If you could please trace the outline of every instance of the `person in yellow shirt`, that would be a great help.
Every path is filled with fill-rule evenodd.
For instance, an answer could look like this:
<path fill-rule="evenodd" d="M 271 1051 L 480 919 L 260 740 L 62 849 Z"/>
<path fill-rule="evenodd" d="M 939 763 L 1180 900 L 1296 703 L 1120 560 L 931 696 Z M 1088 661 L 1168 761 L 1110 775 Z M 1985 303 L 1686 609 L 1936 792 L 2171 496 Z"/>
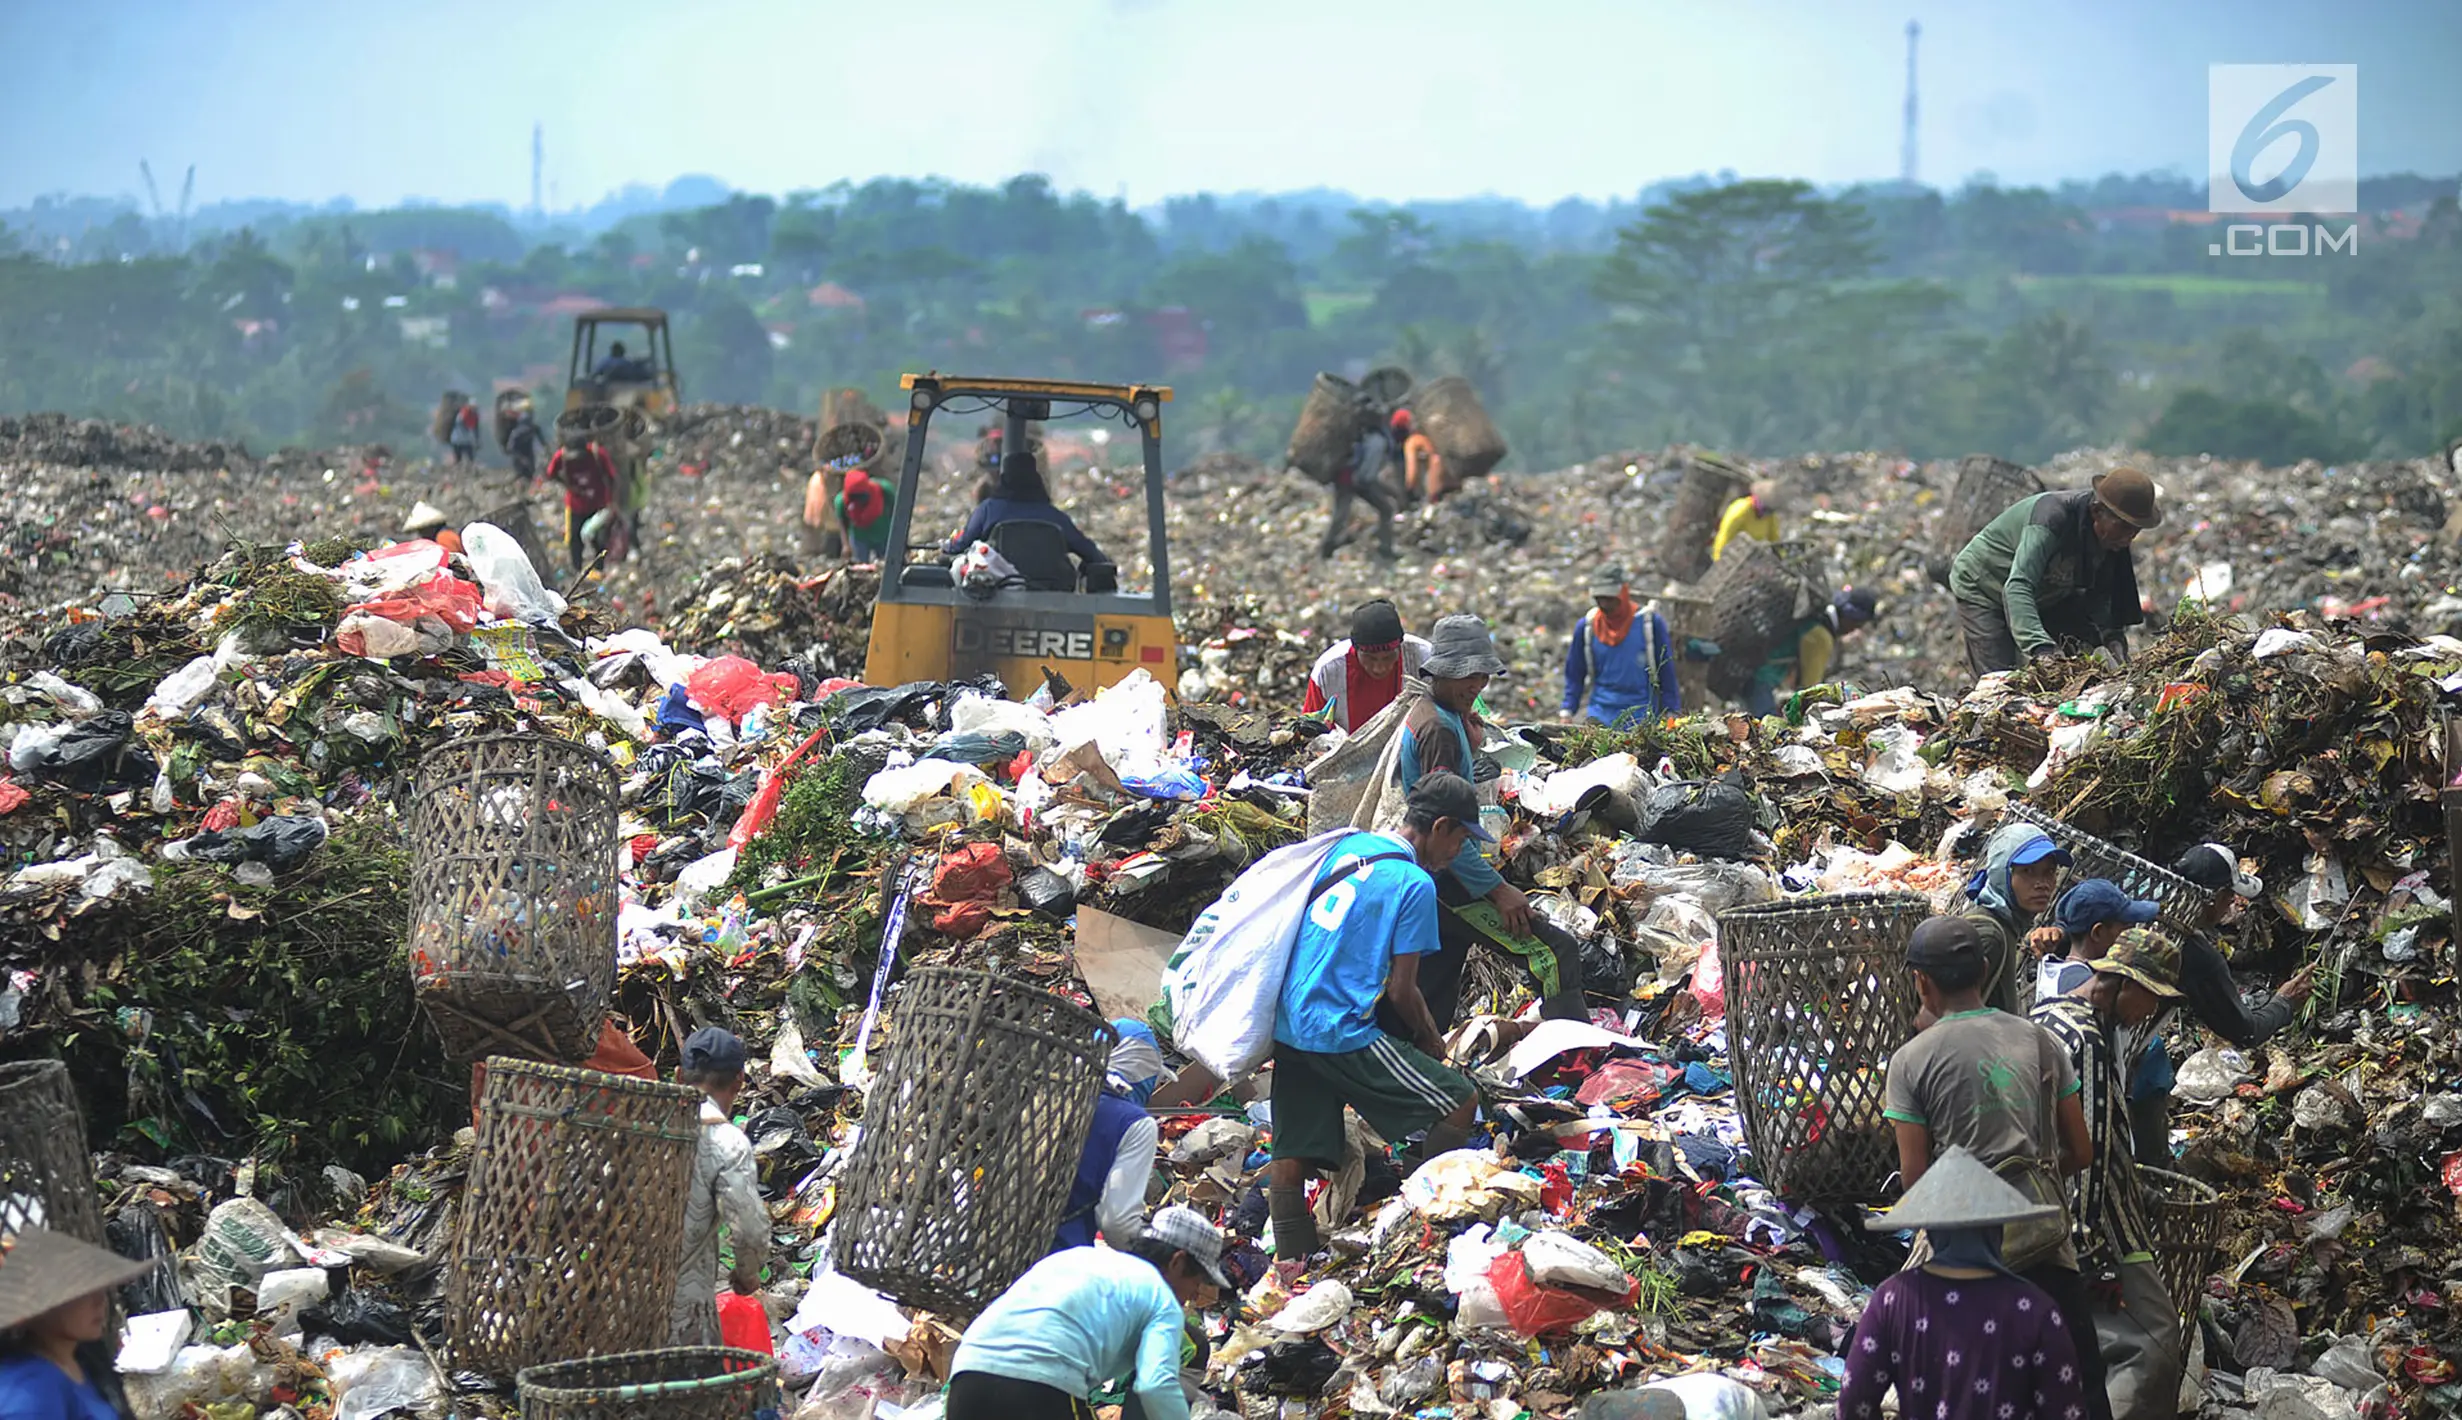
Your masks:
<path fill-rule="evenodd" d="M 1764 479 L 1753 482 L 1746 496 L 1736 500 L 1727 507 L 1722 516 L 1713 541 L 1713 562 L 1722 557 L 1729 543 L 1740 535 L 1765 543 L 1776 543 L 1780 537 L 1778 488 L 1774 481 Z"/>

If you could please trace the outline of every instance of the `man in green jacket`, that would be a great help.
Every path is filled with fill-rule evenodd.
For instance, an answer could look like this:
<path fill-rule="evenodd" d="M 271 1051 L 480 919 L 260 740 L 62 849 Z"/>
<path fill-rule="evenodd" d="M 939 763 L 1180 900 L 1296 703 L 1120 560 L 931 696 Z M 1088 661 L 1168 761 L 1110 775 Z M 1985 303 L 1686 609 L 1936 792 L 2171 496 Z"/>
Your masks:
<path fill-rule="evenodd" d="M 2069 651 L 2104 649 L 2125 660 L 2127 629 L 2143 621 L 2131 545 L 2139 533 L 2161 525 L 2156 486 L 2145 473 L 2126 467 L 2097 475 L 2089 488 L 2042 493 L 2023 499 L 1992 520 L 1955 558 L 1950 578 L 1970 667 L 1977 675 L 2012 670 L 2025 661 Z"/>

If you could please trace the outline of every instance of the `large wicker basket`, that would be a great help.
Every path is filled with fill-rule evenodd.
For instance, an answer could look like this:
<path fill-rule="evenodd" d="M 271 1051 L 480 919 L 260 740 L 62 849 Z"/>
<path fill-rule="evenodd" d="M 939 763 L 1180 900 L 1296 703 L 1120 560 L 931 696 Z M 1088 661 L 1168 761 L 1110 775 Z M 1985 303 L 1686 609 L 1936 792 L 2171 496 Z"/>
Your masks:
<path fill-rule="evenodd" d="M 608 404 L 585 404 L 563 410 L 555 418 L 554 431 L 560 442 L 580 435 L 605 445 L 620 441 L 624 419 L 621 411 Z"/>
<path fill-rule="evenodd" d="M 2064 894 L 2073 883 L 2093 878 L 2108 879 L 2132 898 L 2159 903 L 2164 924 L 2177 932 L 2195 931 L 2212 895 L 2205 889 L 2171 871 L 2023 803 L 2012 800 L 2008 807 L 2015 818 L 2040 828 L 2071 855 L 2073 862 L 2059 887 Z"/>
<path fill-rule="evenodd" d="M 0 1064 L 0 1234 L 36 1225 L 102 1246 L 104 1236 L 85 1124 L 65 1064 L 56 1060 L 34 1060 Z"/>
<path fill-rule="evenodd" d="M 1301 470 L 1317 483 L 1330 484 L 1349 458 L 1370 413 L 1363 394 L 1350 382 L 1332 373 L 1319 372 L 1286 450 L 1286 463 Z"/>
<path fill-rule="evenodd" d="M 2031 469 L 1994 456 L 1977 454 L 1962 458 L 1941 522 L 1941 546 L 1952 558 L 1989 522 L 2020 500 L 2044 491 L 2042 479 Z"/>
<path fill-rule="evenodd" d="M 1510 449 L 1468 380 L 1458 376 L 1443 376 L 1415 389 L 1409 399 L 1415 427 L 1433 442 L 1444 461 L 1447 479 L 1456 483 L 1486 476 L 1504 459 Z"/>
<path fill-rule="evenodd" d="M 2185 1319 L 2193 1320 L 2220 1245 L 2222 1217 L 2219 1194 L 2203 1182 L 2172 1172 L 2140 1166 L 2135 1170 L 2143 1190 L 2148 1221 L 2155 1238 L 2157 1263 L 2167 1287 Z"/>
<path fill-rule="evenodd" d="M 535 1059 L 581 1061 L 595 1050 L 615 973 L 617 783 L 602 756 L 582 744 L 541 734 L 472 737 L 438 746 L 422 759 L 407 821 L 414 848 L 410 960 L 416 994 L 454 1059 L 471 1061 L 500 1050 Z"/>
<path fill-rule="evenodd" d="M 1798 624 L 1821 609 L 1830 597 L 1820 570 L 1817 548 L 1802 542 L 1767 544 L 1741 539 L 1731 545 L 1700 586 L 1700 593 L 1711 602 L 1711 637 L 1721 649 L 1709 668 L 1709 688 L 1729 697 L 1743 695 L 1761 665 Z"/>
<path fill-rule="evenodd" d="M 1893 1135 L 1883 1116 L 1885 1069 L 1889 1055 L 1912 1035 L 1919 1005 L 1904 960 L 1905 942 L 1932 911 L 1927 899 L 1911 893 L 1848 893 L 1735 907 L 1718 916 L 1729 1055 L 1743 1125 L 1760 1178 L 1783 1197 L 1818 1204 L 1865 1202 L 1878 1198 L 1897 1161 Z"/>
<path fill-rule="evenodd" d="M 474 1152 L 450 1254 L 447 1282 L 448 1323 L 457 1365 L 505 1376 L 548 1361 L 651 1349 L 668 1339 L 682 1250 L 684 1213 L 700 1134 L 698 1092 L 682 1086 L 498 1056 L 488 1061 Z"/>
<path fill-rule="evenodd" d="M 1713 639 L 1711 625 L 1713 604 L 1710 599 L 1682 586 L 1672 584 L 1651 598 L 1667 619 L 1676 661 L 1677 680 L 1683 708 L 1693 714 L 1707 709 L 1709 701 L 1708 676 L 1709 663 L 1691 658 L 1684 653 L 1690 639 Z"/>
<path fill-rule="evenodd" d="M 839 1193 L 832 1247 L 840 1271 L 908 1305 L 959 1315 L 973 1315 L 1050 1250 L 1092 1114 L 1109 1046 L 1110 1028 L 1084 1009 L 1025 983 L 965 970 L 934 968 L 914 972 L 893 1009 L 894 1034 L 876 1083 L 866 1096 L 862 1135 Z"/>
<path fill-rule="evenodd" d="M 872 424 L 848 423 L 835 426 L 826 431 L 817 442 L 816 457 L 822 465 L 842 471 L 869 465 L 879 456 L 883 440 L 882 430 Z"/>
<path fill-rule="evenodd" d="M 1749 490 L 1749 476 L 1742 470 L 1714 456 L 1697 455 L 1689 459 L 1661 533 L 1657 556 L 1660 571 L 1681 582 L 1697 582 L 1710 571 L 1716 530 L 1726 508 Z"/>
<path fill-rule="evenodd" d="M 523 1420 L 749 1420 L 782 1404 L 776 1361 L 754 1351 L 721 1347 L 687 1347 L 609 1355 L 534 1366 L 520 1372 L 517 1381 Z"/>
<path fill-rule="evenodd" d="M 1360 381 L 1358 387 L 1363 396 L 1375 406 L 1388 410 L 1402 405 L 1413 387 L 1413 379 L 1409 371 L 1397 366 L 1384 366 L 1370 370 Z"/>

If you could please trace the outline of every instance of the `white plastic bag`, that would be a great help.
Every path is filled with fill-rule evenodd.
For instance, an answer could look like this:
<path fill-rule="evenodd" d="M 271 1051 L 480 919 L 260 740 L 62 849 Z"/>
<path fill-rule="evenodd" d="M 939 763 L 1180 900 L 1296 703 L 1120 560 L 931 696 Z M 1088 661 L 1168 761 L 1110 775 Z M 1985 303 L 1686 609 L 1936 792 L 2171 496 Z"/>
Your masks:
<path fill-rule="evenodd" d="M 183 721 L 192 709 L 211 692 L 216 682 L 217 664 L 213 656 L 199 656 L 165 678 L 145 704 L 144 712 L 169 721 Z"/>
<path fill-rule="evenodd" d="M 245 1197 L 228 1200 L 211 1211 L 194 1253 L 193 1278 L 197 1285 L 198 1301 L 211 1319 L 229 1315 L 231 1287 L 257 1288 L 268 1274 L 296 1260 L 281 1219 L 260 1201 Z"/>
<path fill-rule="evenodd" d="M 994 734 L 1011 731 L 1022 736 L 1030 749 L 1038 752 L 1055 746 L 1057 739 L 1051 719 L 1043 713 L 1026 704 L 979 694 L 962 693 L 952 703 L 950 711 L 952 732 Z"/>
<path fill-rule="evenodd" d="M 1521 1254 L 1532 1280 L 1545 1285 L 1589 1288 L 1621 1294 L 1632 1288 L 1632 1279 L 1607 1254 L 1561 1231 L 1551 1230 L 1536 1234 L 1522 1243 Z"/>
<path fill-rule="evenodd" d="M 1272 1051 L 1274 1024 L 1291 951 L 1306 910 L 1308 892 L 1334 847 L 1351 831 L 1344 827 L 1271 852 L 1248 868 L 1197 919 L 1163 971 L 1163 991 L 1174 1025 L 1174 1043 L 1226 1084 L 1240 1080 L 1262 1063 Z"/>
<path fill-rule="evenodd" d="M 411 1347 L 395 1346 L 351 1351 L 334 1360 L 329 1373 L 339 1396 L 334 1420 L 370 1420 L 396 1409 L 414 1409 L 438 1398 L 442 1392 L 432 1367 L 423 1355 Z"/>
<path fill-rule="evenodd" d="M 1148 766 L 1161 759 L 1167 745 L 1167 696 L 1161 684 L 1140 667 L 1115 684 L 1099 691 L 1093 700 L 1062 709 L 1052 716 L 1048 725 L 1056 744 L 1069 747 L 1092 742 L 1114 770 L 1126 774 L 1131 766 Z"/>
<path fill-rule="evenodd" d="M 563 597 L 546 588 L 516 539 L 501 529 L 484 522 L 469 524 L 463 531 L 464 555 L 486 594 L 485 608 L 496 617 L 534 623 L 554 622 L 567 607 Z"/>
<path fill-rule="evenodd" d="M 1330 1279 L 1318 1283 L 1293 1299 L 1264 1324 L 1271 1329 L 1287 1335 L 1309 1334 L 1321 1331 L 1338 1323 L 1350 1314 L 1354 1304 L 1353 1295 L 1343 1282 Z"/>
<path fill-rule="evenodd" d="M 322 1268 L 304 1267 L 271 1271 L 256 1285 L 257 1316 L 271 1324 L 278 1335 L 297 1337 L 303 1330 L 300 1313 L 307 1307 L 329 1296 L 329 1276 Z"/>

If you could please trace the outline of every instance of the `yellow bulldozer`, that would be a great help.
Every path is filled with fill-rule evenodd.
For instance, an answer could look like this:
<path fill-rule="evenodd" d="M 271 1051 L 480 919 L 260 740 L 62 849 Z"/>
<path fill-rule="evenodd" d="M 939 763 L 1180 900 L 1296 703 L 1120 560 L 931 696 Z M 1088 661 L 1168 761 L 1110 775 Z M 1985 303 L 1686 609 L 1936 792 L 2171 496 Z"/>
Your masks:
<path fill-rule="evenodd" d="M 652 486 L 649 461 L 658 422 L 674 417 L 682 402 L 666 312 L 650 308 L 604 308 L 576 315 L 559 438 L 575 428 L 590 429 L 618 466 L 617 515 L 625 520 L 637 546 L 640 536 L 640 519 Z M 611 420 L 588 413 L 598 406 L 614 410 L 619 417 Z M 636 345 L 628 345 L 622 336 L 637 328 Z M 602 327 L 611 327 L 602 346 Z"/>
<path fill-rule="evenodd" d="M 1162 406 L 1172 399 L 1169 387 L 909 374 L 900 382 L 908 394 L 904 441 L 888 544 L 892 550 L 874 607 L 864 679 L 882 686 L 996 674 L 1019 699 L 1056 680 L 1086 691 L 1116 683 L 1141 668 L 1171 687 L 1176 668 L 1161 456 Z M 1054 529 L 1050 523 L 1003 522 L 985 539 L 1021 573 L 1002 585 L 960 584 L 947 563 L 909 560 L 914 552 L 939 553 L 937 541 L 912 542 L 929 426 L 940 415 L 970 419 L 987 413 L 1003 420 L 1005 448 L 1027 449 L 1029 423 L 1121 425 L 1141 441 L 1150 583 L 1143 591 L 1119 587 L 1117 566 L 1073 567 L 1064 551 L 1053 556 Z M 1119 560 L 1126 548 L 1105 549 Z"/>

